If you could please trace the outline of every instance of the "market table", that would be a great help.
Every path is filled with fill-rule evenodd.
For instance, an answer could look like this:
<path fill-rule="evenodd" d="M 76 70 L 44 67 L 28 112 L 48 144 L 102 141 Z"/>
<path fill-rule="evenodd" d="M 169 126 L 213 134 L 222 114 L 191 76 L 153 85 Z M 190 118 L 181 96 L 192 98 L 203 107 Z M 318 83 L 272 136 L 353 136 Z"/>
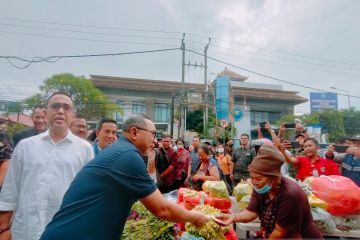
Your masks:
<path fill-rule="evenodd" d="M 249 236 L 249 232 L 252 231 L 258 231 L 260 228 L 260 223 L 258 222 L 252 222 L 248 223 L 236 223 L 236 230 L 238 234 L 238 231 L 246 231 L 246 238 L 250 237 Z M 324 232 L 322 233 L 324 237 L 328 236 L 332 236 L 345 237 L 355 238 L 359 239 L 360 237 L 360 232 L 359 230 L 343 231 L 336 229 L 334 232 L 330 233 Z"/>

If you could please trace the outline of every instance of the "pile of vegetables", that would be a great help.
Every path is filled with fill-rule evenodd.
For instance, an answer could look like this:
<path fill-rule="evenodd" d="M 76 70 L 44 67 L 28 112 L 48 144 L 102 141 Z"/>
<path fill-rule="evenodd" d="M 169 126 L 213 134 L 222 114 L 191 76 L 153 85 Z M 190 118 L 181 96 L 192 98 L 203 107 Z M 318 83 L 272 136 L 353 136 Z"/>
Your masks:
<path fill-rule="evenodd" d="M 226 240 L 225 234 L 229 232 L 232 228 L 228 226 L 226 227 L 222 227 L 217 224 L 214 220 L 209 220 L 206 224 L 199 228 L 198 228 L 190 223 L 186 223 L 185 226 L 186 231 L 191 234 L 198 237 L 202 237 L 206 239 Z M 221 211 L 215 208 L 208 205 L 198 205 L 200 206 L 196 206 L 193 210 L 198 211 L 210 216 L 215 216 L 221 213 Z"/>
<path fill-rule="evenodd" d="M 123 234 L 121 240 L 140 240 L 144 239 L 159 240 L 175 240 L 174 228 L 174 224 L 170 222 L 165 221 L 158 218 L 148 211 L 140 202 L 136 202 L 133 206 L 130 214 L 124 228 Z"/>

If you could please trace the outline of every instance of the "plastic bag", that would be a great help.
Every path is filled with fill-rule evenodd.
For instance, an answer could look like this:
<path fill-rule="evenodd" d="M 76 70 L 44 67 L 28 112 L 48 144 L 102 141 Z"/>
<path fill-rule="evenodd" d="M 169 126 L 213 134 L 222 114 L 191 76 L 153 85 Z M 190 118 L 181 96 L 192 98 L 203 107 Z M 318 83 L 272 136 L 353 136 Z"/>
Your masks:
<path fill-rule="evenodd" d="M 184 193 L 183 196 L 184 205 L 187 210 L 191 210 L 192 209 L 196 206 L 200 204 L 200 197 L 198 192 L 193 190 L 189 190 Z"/>
<path fill-rule="evenodd" d="M 336 225 L 336 226 L 348 228 L 346 229 L 351 230 L 359 230 L 360 228 L 360 215 L 349 215 L 345 216 L 332 216 L 332 218 L 334 221 Z"/>
<path fill-rule="evenodd" d="M 225 211 L 231 208 L 232 204 L 231 199 L 227 198 L 211 198 L 211 203 L 210 201 L 209 205 L 222 211 Z"/>
<path fill-rule="evenodd" d="M 354 214 L 360 211 L 360 188 L 350 179 L 342 176 L 332 175 L 330 176 L 323 176 L 315 178 L 311 181 L 311 186 L 315 195 L 319 198 L 327 202 L 328 206 L 326 210 L 333 215 L 349 215 Z"/>
<path fill-rule="evenodd" d="M 237 235 L 234 229 L 231 229 L 226 235 L 225 233 L 226 240 L 235 240 L 239 239 L 237 237 Z"/>
<path fill-rule="evenodd" d="M 328 206 L 328 204 L 324 201 L 318 198 L 313 194 L 311 193 L 312 194 L 308 195 L 308 199 L 310 206 L 311 207 L 315 207 L 313 208 L 318 207 L 324 209 L 326 209 Z"/>
<path fill-rule="evenodd" d="M 217 198 L 229 198 L 229 194 L 225 183 L 224 181 L 205 181 L 202 187 L 202 188 L 205 192 L 209 193 L 210 197 Z"/>
<path fill-rule="evenodd" d="M 195 236 L 190 234 L 191 233 L 186 232 L 185 231 L 183 235 L 182 233 L 181 240 L 205 240 L 204 238 Z"/>
<path fill-rule="evenodd" d="M 311 208 L 311 212 L 315 223 L 316 223 L 320 230 L 330 233 L 334 231 L 336 228 L 336 226 L 334 222 L 331 217 L 331 216 L 328 212 L 321 208 Z"/>
<path fill-rule="evenodd" d="M 251 196 L 252 195 L 245 195 L 245 197 L 244 195 L 238 203 L 239 208 L 240 210 L 245 209 L 246 209 L 250 202 Z"/>
<path fill-rule="evenodd" d="M 233 192 L 233 196 L 235 196 L 237 200 L 238 203 L 243 197 L 247 195 L 251 195 L 252 191 L 252 187 L 247 183 L 242 181 L 240 183 L 235 186 Z"/>

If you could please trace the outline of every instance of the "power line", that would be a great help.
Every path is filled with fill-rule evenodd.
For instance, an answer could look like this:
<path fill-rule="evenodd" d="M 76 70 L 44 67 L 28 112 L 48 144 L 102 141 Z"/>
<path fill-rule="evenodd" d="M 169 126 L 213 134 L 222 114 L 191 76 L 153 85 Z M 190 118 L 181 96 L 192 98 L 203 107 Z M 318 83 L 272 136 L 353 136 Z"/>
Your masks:
<path fill-rule="evenodd" d="M 351 68 L 338 66 L 331 65 L 325 64 L 321 64 L 314 62 L 304 61 L 293 59 L 279 57 L 265 54 L 257 52 L 251 52 L 249 53 L 263 56 L 280 60 L 295 62 L 305 64 L 315 65 L 318 66 L 336 68 L 346 70 L 356 71 L 360 71 L 360 69 Z M 224 49 L 234 51 L 234 50 L 237 51 L 241 52 L 242 50 L 240 49 L 224 47 L 219 45 L 211 45 L 213 46 Z M 243 58 L 248 58 L 250 57 L 241 56 Z M 265 60 L 260 60 L 259 58 L 259 61 L 267 61 Z M 193 41 L 189 40 L 187 40 L 191 42 Z M 197 43 L 201 43 L 199 42 L 194 42 Z M 235 56 L 238 57 L 240 57 L 239 56 Z M 227 53 L 222 53 L 225 54 Z M 234 56 L 236 55 L 231 55 Z"/>
<path fill-rule="evenodd" d="M 130 31 L 141 32 L 151 32 L 156 33 L 175 34 L 183 34 L 180 32 L 173 31 L 153 30 L 146 29 L 126 28 L 117 27 L 99 26 L 90 25 L 74 24 L 62 23 L 56 22 L 42 21 L 26 19 L 13 18 L 5 17 L 0 17 L 0 19 L 4 19 L 8 20 L 24 22 L 31 22 L 45 24 L 57 25 L 68 26 L 79 27 L 96 28 L 101 29 L 120 30 Z"/>
<path fill-rule="evenodd" d="M 254 61 L 263 62 L 278 65 L 290 67 L 295 68 L 311 70 L 325 72 L 333 73 L 338 74 L 354 76 L 360 76 L 360 74 L 350 73 L 341 72 L 333 71 L 325 69 L 314 68 L 301 66 L 288 64 L 283 63 L 279 62 L 275 62 L 267 60 L 254 58 L 249 57 L 241 56 L 241 58 L 248 59 Z M 225 53 L 221 52 L 213 51 L 208 51 L 217 54 L 221 54 L 226 56 L 237 57 L 239 58 L 240 56 Z M 197 50 L 199 50 L 198 48 Z"/>
<path fill-rule="evenodd" d="M 28 22 L 45 24 L 56 25 L 67 26 L 78 27 L 95 28 L 99 29 L 120 30 L 126 31 L 145 32 L 157 33 L 172 34 L 182 34 L 182 32 L 174 31 L 152 30 L 148 29 L 126 28 L 117 27 L 99 26 L 90 25 L 72 24 L 55 22 L 43 21 L 27 19 L 14 18 L 6 17 L 0 17 L 0 19 L 10 20 L 11 21 Z M 252 48 L 266 51 L 279 53 L 281 54 L 293 56 L 310 59 L 338 64 L 349 65 L 353 66 L 360 67 L 360 64 L 350 63 L 348 62 L 316 57 L 309 56 L 296 53 L 292 53 L 288 51 L 270 49 L 262 47 L 255 46 L 250 44 L 238 42 L 236 41 L 226 40 L 216 37 L 211 36 L 211 39 L 216 40 L 214 41 L 229 43 L 237 45 L 247 46 Z M 200 38 L 204 38 L 208 39 L 210 37 L 201 34 L 186 32 L 187 35 L 196 37 Z M 207 43 L 200 42 L 196 42 L 204 45 Z"/>
<path fill-rule="evenodd" d="M 208 56 L 208 58 L 214 61 L 231 66 L 238 69 L 255 74 L 256 75 L 271 79 L 281 82 L 300 87 L 304 88 L 318 91 L 323 92 L 330 92 L 320 89 L 311 87 L 304 85 L 299 84 L 284 80 L 274 77 L 251 70 L 243 68 L 227 62 Z M 349 96 L 355 98 L 360 98 L 360 96 L 347 95 L 345 94 L 337 93 L 338 95 L 345 96 Z M 190 50 L 186 49 L 186 51 L 190 51 L 201 56 L 204 56 L 204 54 L 198 52 L 193 50 Z"/>
<path fill-rule="evenodd" d="M 111 40 L 91 39 L 87 38 L 67 37 L 61 36 L 45 35 L 41 34 L 25 33 L 18 32 L 4 31 L 0 31 L 0 33 L 12 34 L 16 35 L 20 35 L 33 36 L 49 38 L 64 39 L 79 40 L 95 42 L 117 43 L 121 44 L 140 45 L 160 46 L 174 46 L 175 44 L 169 45 L 171 44 L 165 44 L 151 43 L 137 42 L 133 42 L 117 41 Z"/>
<path fill-rule="evenodd" d="M 4 59 L 8 61 L 10 64 L 19 69 L 23 69 L 30 66 L 31 64 L 35 63 L 44 62 L 44 61 L 52 63 L 64 58 L 75 58 L 92 57 L 96 57 L 117 56 L 126 55 L 139 54 L 150 53 L 161 52 L 177 50 L 180 48 L 169 48 L 167 49 L 162 49 L 143 51 L 126 52 L 118 53 L 98 54 L 78 55 L 72 55 L 52 56 L 44 58 L 38 57 L 33 57 L 31 60 L 18 57 L 14 56 L 0 56 L 0 59 Z M 20 67 L 14 64 L 11 60 L 12 59 L 28 62 L 28 64 L 22 67 Z"/>
<path fill-rule="evenodd" d="M 95 34 L 99 35 L 116 36 L 126 37 L 143 38 L 160 39 L 171 40 L 181 40 L 180 38 L 170 37 L 146 36 L 148 35 L 135 35 L 127 34 L 109 33 L 103 32 L 85 31 L 77 30 L 65 29 L 53 28 L 36 26 L 26 25 L 11 24 L 3 23 L 0 22 L 0 25 L 10 26 L 14 27 L 27 28 L 40 29 L 45 30 L 49 30 L 58 31 L 67 32 L 87 34 Z"/>

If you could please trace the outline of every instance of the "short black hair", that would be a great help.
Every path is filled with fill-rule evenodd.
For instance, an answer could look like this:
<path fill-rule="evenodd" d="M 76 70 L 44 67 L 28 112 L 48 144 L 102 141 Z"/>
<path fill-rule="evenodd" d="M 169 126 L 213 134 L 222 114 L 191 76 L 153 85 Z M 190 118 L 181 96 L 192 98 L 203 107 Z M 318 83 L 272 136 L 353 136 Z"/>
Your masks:
<path fill-rule="evenodd" d="M 162 139 L 168 138 L 172 139 L 172 135 L 168 134 L 166 134 L 162 136 Z"/>
<path fill-rule="evenodd" d="M 183 138 L 180 137 L 178 138 L 177 139 L 175 142 L 176 145 L 178 142 L 183 142 L 181 143 L 185 144 L 185 142 Z"/>
<path fill-rule="evenodd" d="M 304 137 L 305 139 L 305 135 L 303 134 L 298 134 L 295 136 L 295 140 L 300 137 Z"/>
<path fill-rule="evenodd" d="M 117 122 L 113 119 L 108 117 L 104 117 L 100 119 L 97 124 L 96 128 L 99 132 L 100 131 L 104 123 L 114 123 L 116 126 L 117 128 Z"/>
<path fill-rule="evenodd" d="M 304 145 L 307 141 L 311 141 L 317 146 L 319 146 L 319 144 L 318 140 L 312 137 L 307 137 L 309 138 L 305 138 L 304 143 Z"/>
<path fill-rule="evenodd" d="M 249 140 L 250 139 L 249 134 L 243 133 L 242 133 L 240 137 L 246 136 Z"/>
<path fill-rule="evenodd" d="M 73 104 L 73 100 L 71 96 L 67 93 L 63 91 L 59 91 L 52 93 L 47 99 L 46 103 L 48 104 L 49 101 L 53 96 L 58 95 L 64 95 L 70 98 L 70 99 Z"/>
<path fill-rule="evenodd" d="M 39 108 L 40 109 L 46 109 L 46 106 L 42 105 L 35 105 L 32 109 L 32 116 L 34 114 L 35 110 Z"/>

